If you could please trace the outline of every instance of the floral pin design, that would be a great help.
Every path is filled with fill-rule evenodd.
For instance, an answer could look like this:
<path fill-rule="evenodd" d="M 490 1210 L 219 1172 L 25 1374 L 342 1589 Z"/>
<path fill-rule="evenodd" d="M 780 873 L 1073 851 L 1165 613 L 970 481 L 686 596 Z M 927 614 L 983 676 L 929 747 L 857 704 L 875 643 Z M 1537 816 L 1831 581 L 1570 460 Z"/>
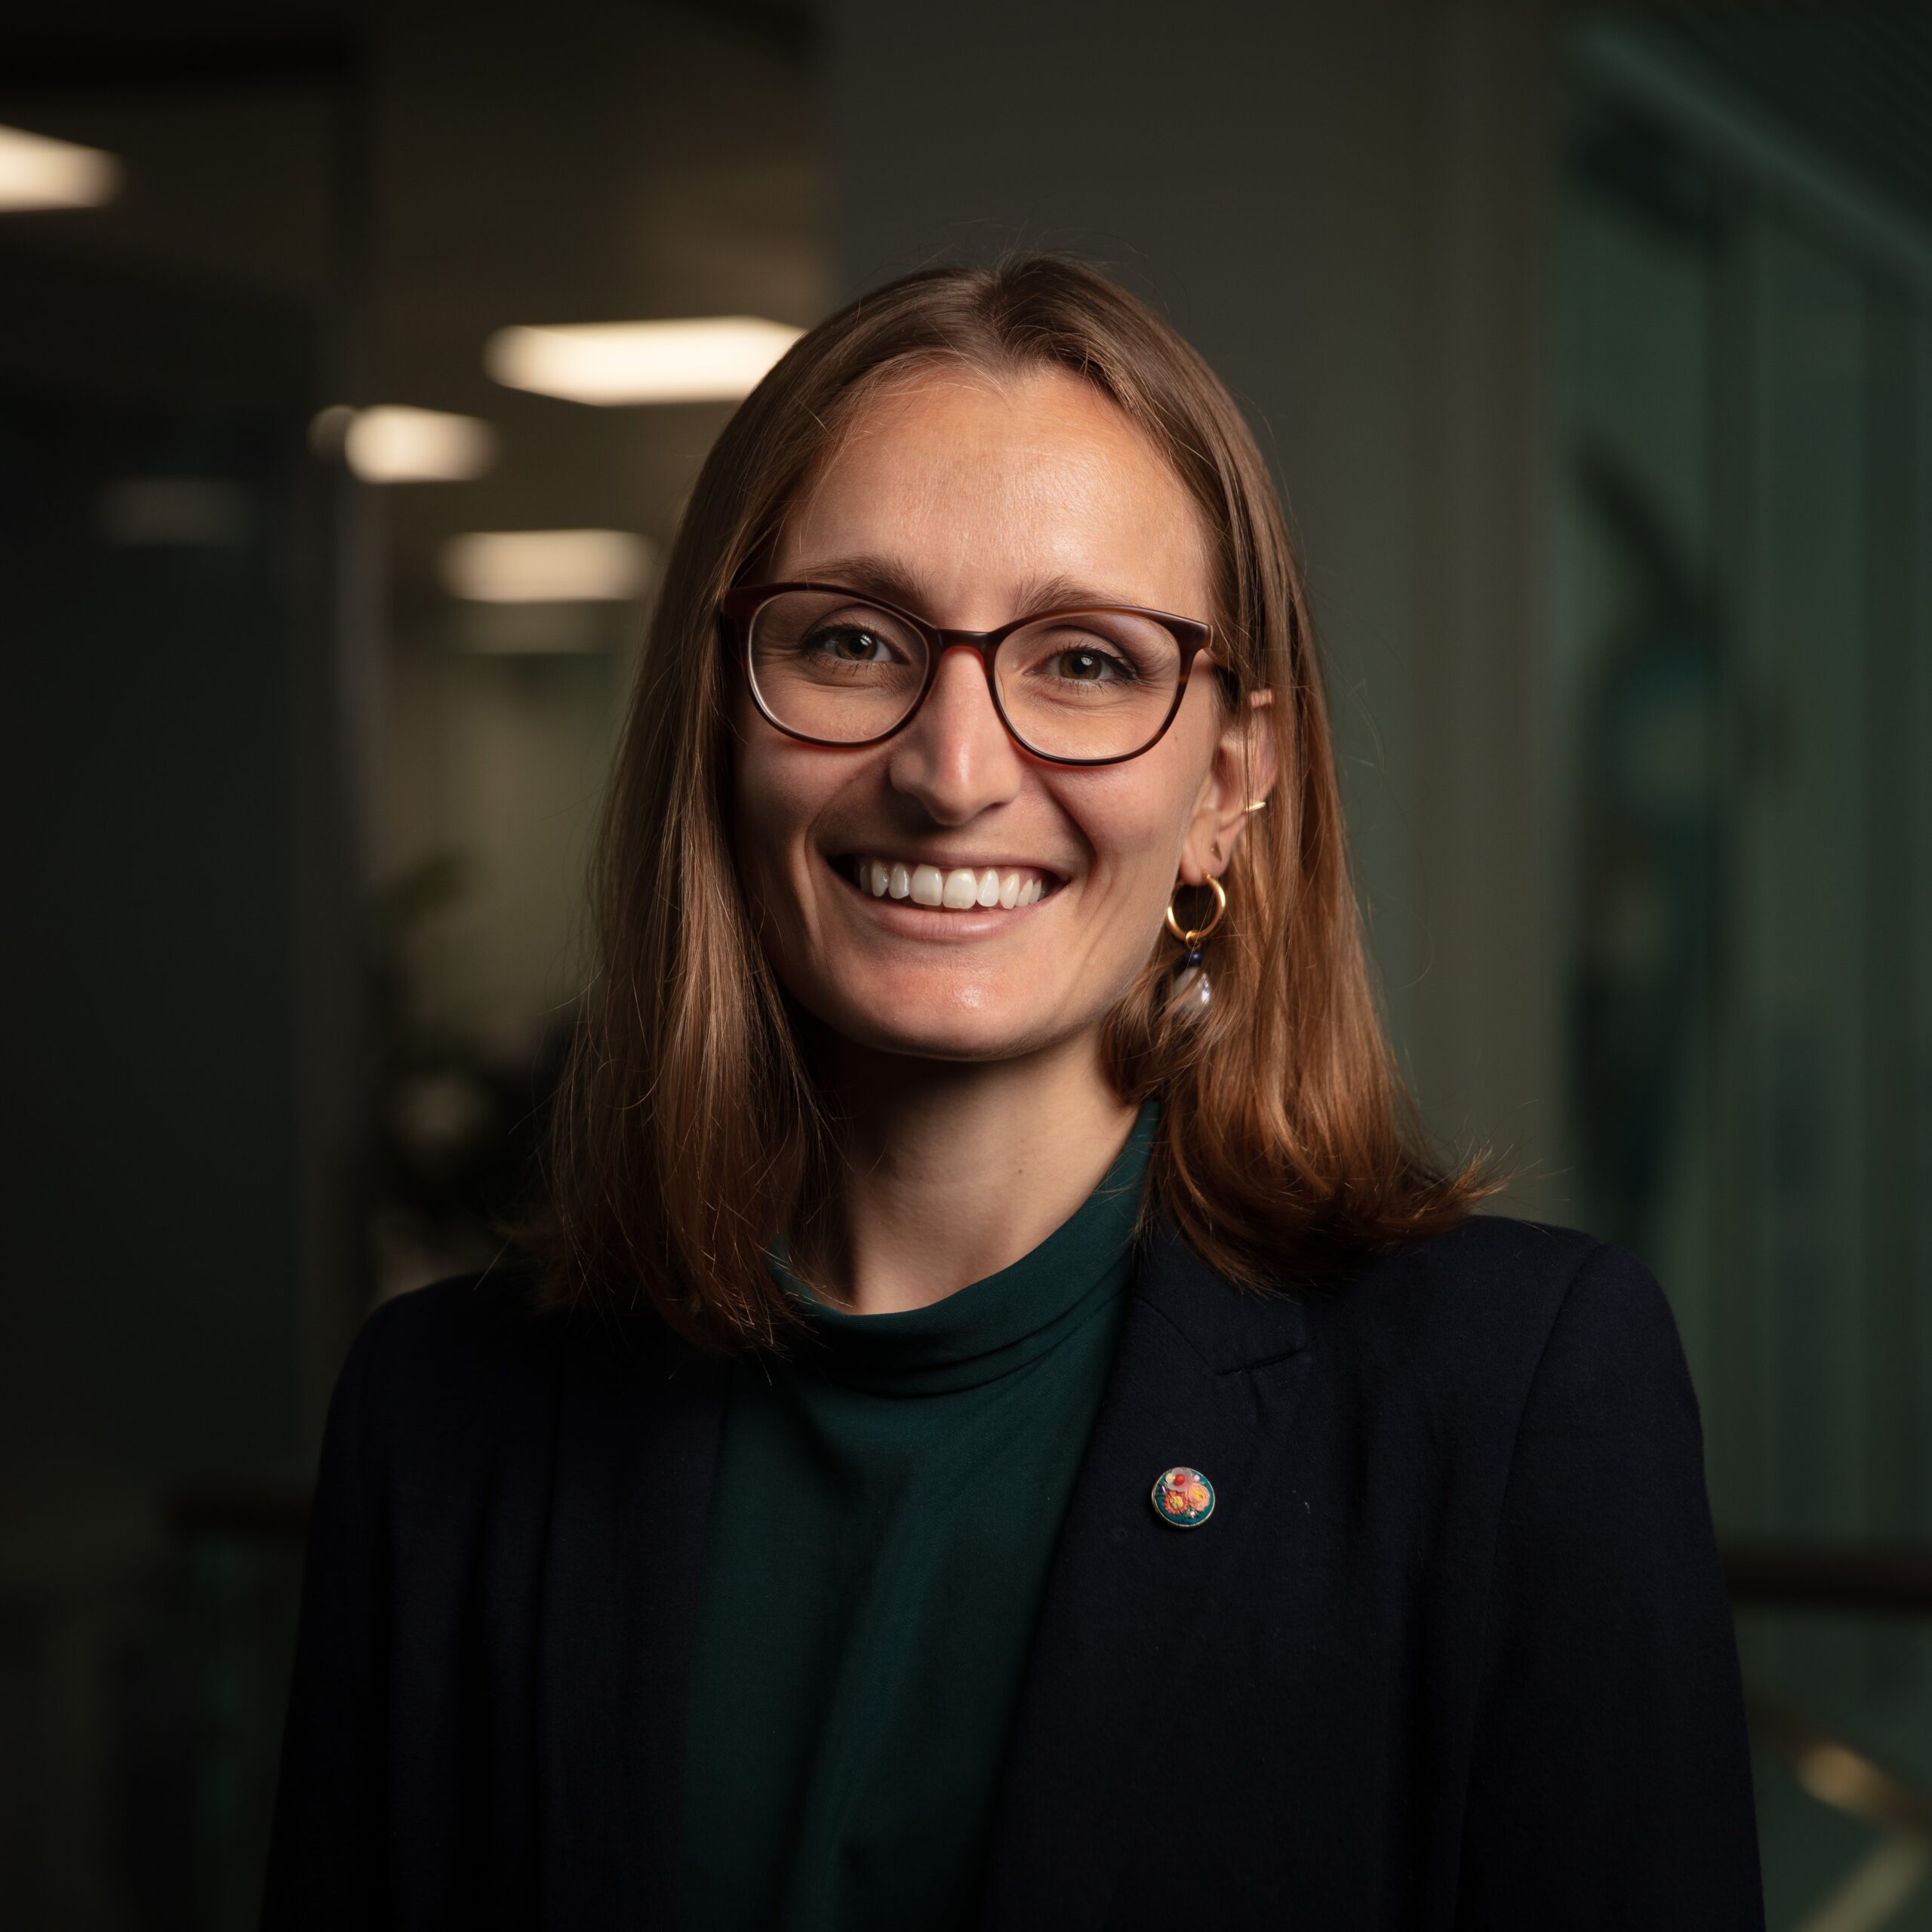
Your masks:
<path fill-rule="evenodd" d="M 1157 1515 L 1172 1527 L 1192 1528 L 1205 1522 L 1214 1510 L 1215 1499 L 1212 1484 L 1200 1471 L 1183 1466 L 1177 1466 L 1164 1471 L 1154 1485 L 1151 1498 Z"/>

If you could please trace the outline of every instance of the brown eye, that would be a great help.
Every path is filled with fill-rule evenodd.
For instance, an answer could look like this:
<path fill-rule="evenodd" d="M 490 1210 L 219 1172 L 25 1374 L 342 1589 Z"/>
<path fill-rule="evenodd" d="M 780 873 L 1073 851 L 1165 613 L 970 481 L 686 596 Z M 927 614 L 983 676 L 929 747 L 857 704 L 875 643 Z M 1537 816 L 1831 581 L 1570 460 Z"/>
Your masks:
<path fill-rule="evenodd" d="M 1122 661 L 1108 653 L 1089 649 L 1070 650 L 1058 654 L 1057 675 L 1072 682 L 1100 683 L 1129 675 Z"/>
<path fill-rule="evenodd" d="M 893 653 L 886 641 L 875 633 L 862 629 L 841 627 L 822 630 L 811 640 L 810 647 L 842 662 L 858 664 L 879 663 L 890 661 Z"/>

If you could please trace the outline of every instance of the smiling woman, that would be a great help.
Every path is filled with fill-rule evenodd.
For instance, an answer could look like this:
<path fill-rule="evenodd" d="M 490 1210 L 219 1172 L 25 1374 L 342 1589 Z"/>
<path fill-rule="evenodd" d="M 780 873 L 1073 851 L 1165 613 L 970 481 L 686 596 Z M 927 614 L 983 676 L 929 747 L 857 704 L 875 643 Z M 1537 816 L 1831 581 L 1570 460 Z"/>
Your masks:
<path fill-rule="evenodd" d="M 1089 270 L 1038 259 L 992 276 L 940 271 L 878 291 L 798 343 L 736 416 L 707 463 L 670 563 L 611 799 L 598 896 L 604 972 L 558 1119 L 554 1220 L 535 1232 L 552 1300 L 576 1305 L 651 1294 L 673 1327 L 710 1346 L 770 1342 L 799 1318 L 765 1259 L 780 1229 L 814 1285 L 862 1308 L 931 1300 L 1025 1254 L 1084 1196 L 1143 1097 L 1161 1099 L 1148 1198 L 1233 1279 L 1331 1270 L 1354 1255 L 1450 1226 L 1486 1187 L 1474 1168 L 1444 1172 L 1426 1156 L 1381 1032 L 1361 952 L 1324 712 L 1298 568 L 1273 488 L 1240 414 L 1200 358 L 1150 312 Z M 973 1235 L 952 1204 L 944 1265 L 920 1237 L 895 1246 L 861 1204 L 867 1175 L 908 1159 L 904 1124 L 850 1102 L 882 1091 L 870 1054 L 918 1054 L 922 1094 L 944 1063 L 976 1063 L 978 1078 L 945 1079 L 949 1160 L 1039 1177 Z M 1215 937 L 1209 1008 L 1175 1003 L 1165 909 L 1216 877 L 1236 908 Z M 1032 918 L 981 917 L 987 872 L 1038 875 Z M 858 904 L 861 860 L 884 867 L 886 893 Z"/>
<path fill-rule="evenodd" d="M 343 1375 L 325 1453 L 271 1875 L 270 1926 L 402 1922 L 817 1927 L 1740 1925 L 1758 1917 L 1753 1825 L 1735 1660 L 1703 1487 L 1697 1418 L 1668 1309 L 1640 1263 L 1571 1232 L 1468 1215 L 1487 1178 L 1429 1156 L 1392 1064 L 1365 967 L 1300 573 L 1265 466 L 1226 390 L 1171 329 L 1090 269 L 1032 257 L 994 270 L 934 270 L 872 294 L 804 337 L 746 401 L 708 460 L 671 558 L 611 787 L 595 888 L 600 964 L 556 1117 L 547 1211 L 523 1233 L 531 1266 L 422 1291 L 371 1320 Z"/>

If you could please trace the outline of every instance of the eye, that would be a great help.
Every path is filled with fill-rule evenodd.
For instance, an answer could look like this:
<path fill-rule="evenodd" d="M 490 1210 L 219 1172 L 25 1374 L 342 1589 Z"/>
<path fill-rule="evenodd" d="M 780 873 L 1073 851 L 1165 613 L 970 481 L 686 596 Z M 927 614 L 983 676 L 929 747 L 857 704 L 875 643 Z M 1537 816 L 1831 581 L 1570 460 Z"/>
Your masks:
<path fill-rule="evenodd" d="M 1057 654 L 1052 661 L 1055 675 L 1070 682 L 1094 684 L 1132 678 L 1131 669 L 1112 653 L 1091 648 L 1066 648 Z"/>
<path fill-rule="evenodd" d="M 894 654 L 888 643 L 875 632 L 859 626 L 828 626 L 816 632 L 809 641 L 808 648 L 842 662 L 856 664 L 880 663 L 891 661 Z"/>

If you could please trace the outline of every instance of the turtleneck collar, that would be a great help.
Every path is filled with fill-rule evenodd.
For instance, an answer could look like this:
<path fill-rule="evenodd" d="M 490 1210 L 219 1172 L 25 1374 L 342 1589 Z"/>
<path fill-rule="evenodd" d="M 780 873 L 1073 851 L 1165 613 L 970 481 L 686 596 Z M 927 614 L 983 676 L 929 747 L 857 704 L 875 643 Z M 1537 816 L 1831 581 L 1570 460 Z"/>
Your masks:
<path fill-rule="evenodd" d="M 809 1305 L 811 1327 L 792 1351 L 792 1364 L 802 1372 L 856 1389 L 886 1396 L 918 1396 L 974 1388 L 1013 1374 L 1042 1356 L 1124 1291 L 1131 1279 L 1134 1241 L 1158 1118 L 1158 1103 L 1150 1099 L 1142 1107 L 1128 1137 L 1108 1173 L 1073 1216 L 1021 1260 L 924 1308 L 888 1314 L 860 1315 L 824 1305 L 789 1272 L 781 1243 L 769 1257 L 774 1272 L 787 1292 Z"/>

